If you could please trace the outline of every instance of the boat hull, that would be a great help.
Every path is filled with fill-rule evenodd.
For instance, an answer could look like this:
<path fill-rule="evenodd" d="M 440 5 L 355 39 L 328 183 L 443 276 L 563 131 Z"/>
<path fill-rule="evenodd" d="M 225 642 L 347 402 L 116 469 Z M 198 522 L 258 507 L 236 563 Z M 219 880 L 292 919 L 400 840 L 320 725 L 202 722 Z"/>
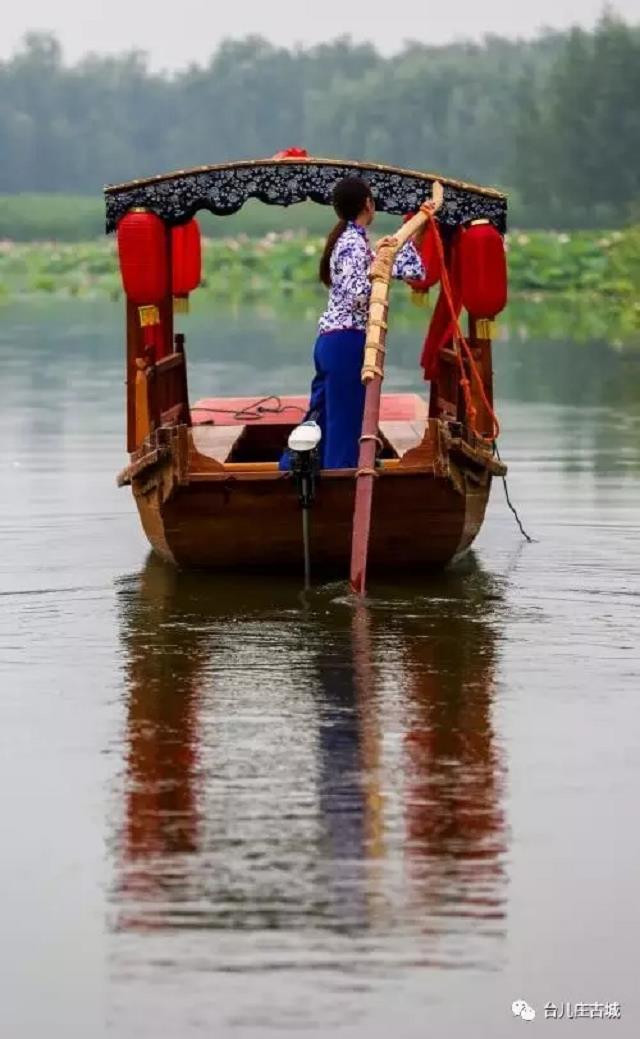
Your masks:
<path fill-rule="evenodd" d="M 287 477 L 275 479 L 216 480 L 187 484 L 162 501 L 161 482 L 154 488 L 134 493 L 143 528 L 152 546 L 160 556 L 183 567 L 210 567 L 219 570 L 288 570 L 302 566 L 301 511 L 292 481 Z M 490 478 L 480 485 L 459 471 L 454 478 L 420 472 L 384 474 L 376 481 L 369 550 L 370 573 L 444 566 L 468 549 L 482 525 L 490 488 Z M 312 564 L 316 573 L 347 574 L 350 554 L 354 490 L 354 478 L 347 476 L 321 478 L 310 518 Z"/>
<path fill-rule="evenodd" d="M 295 480 L 290 473 L 279 469 L 277 460 L 293 424 L 281 414 L 295 408 L 304 413 L 304 399 L 283 398 L 280 408 L 264 414 L 249 409 L 245 400 L 210 400 L 194 408 L 194 424 L 159 428 L 119 476 L 119 483 L 131 485 L 144 530 L 152 547 L 162 558 L 184 568 L 203 567 L 223 571 L 299 571 L 303 562 L 302 517 Z M 368 557 L 368 573 L 398 573 L 445 566 L 468 550 L 482 526 L 493 476 L 505 469 L 483 445 L 477 446 L 452 433 L 449 424 L 427 416 L 423 402 L 413 394 L 383 397 L 380 422 L 381 454 L 376 469 Z M 318 474 L 315 498 L 309 516 L 311 564 L 315 574 L 346 576 L 349 570 L 356 477 L 355 470 L 326 470 Z M 213 413 L 215 421 L 204 424 Z"/>

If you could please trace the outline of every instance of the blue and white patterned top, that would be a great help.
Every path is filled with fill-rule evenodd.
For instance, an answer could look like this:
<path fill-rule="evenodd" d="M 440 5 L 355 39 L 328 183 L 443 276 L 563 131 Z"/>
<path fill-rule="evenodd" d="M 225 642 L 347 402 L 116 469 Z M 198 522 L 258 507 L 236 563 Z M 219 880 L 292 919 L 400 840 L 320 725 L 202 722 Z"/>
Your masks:
<path fill-rule="evenodd" d="M 373 254 L 365 228 L 350 221 L 335 245 L 330 260 L 331 284 L 328 305 L 319 322 L 318 329 L 319 333 L 349 329 L 365 331 L 371 287 L 369 275 Z M 392 273 L 394 278 L 405 279 L 420 279 L 426 277 L 423 264 L 414 244 L 410 240 L 397 252 Z"/>

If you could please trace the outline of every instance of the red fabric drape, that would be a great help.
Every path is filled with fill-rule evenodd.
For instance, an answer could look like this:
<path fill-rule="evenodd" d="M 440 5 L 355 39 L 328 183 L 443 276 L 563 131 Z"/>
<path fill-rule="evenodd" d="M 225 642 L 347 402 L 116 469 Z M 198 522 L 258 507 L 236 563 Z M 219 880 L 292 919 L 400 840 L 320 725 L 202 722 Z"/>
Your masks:
<path fill-rule="evenodd" d="M 420 363 L 424 371 L 424 379 L 429 380 L 437 379 L 439 364 L 439 351 L 452 338 L 454 331 L 454 320 L 451 314 L 443 289 L 441 289 L 432 317 L 423 348 Z M 446 263 L 449 278 L 456 317 L 460 314 L 462 306 L 462 297 L 460 271 L 460 231 L 456 231 L 451 243 Z"/>
<path fill-rule="evenodd" d="M 423 279 L 410 280 L 409 285 L 415 292 L 426 294 L 430 288 L 440 281 L 441 275 L 441 264 L 436 235 L 435 220 L 430 220 L 418 249 L 426 273 Z M 410 213 L 405 216 L 403 223 L 408 221 L 414 214 Z"/>

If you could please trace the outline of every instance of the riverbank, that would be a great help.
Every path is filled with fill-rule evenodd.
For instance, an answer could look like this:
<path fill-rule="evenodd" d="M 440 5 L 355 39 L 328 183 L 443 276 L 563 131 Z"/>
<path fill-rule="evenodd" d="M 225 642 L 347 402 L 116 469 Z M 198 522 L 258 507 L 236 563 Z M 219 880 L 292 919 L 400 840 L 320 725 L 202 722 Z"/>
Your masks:
<path fill-rule="evenodd" d="M 601 334 L 624 340 L 640 337 L 640 226 L 623 231 L 559 233 L 551 232 L 512 232 L 507 239 L 510 275 L 511 314 L 514 321 L 534 326 L 552 336 L 554 327 L 571 321 L 573 334 L 591 337 Z M 323 290 L 317 281 L 317 267 L 322 244 L 321 236 L 289 230 L 253 238 L 242 234 L 222 239 L 204 239 L 204 281 L 196 297 L 200 306 L 211 302 L 233 306 L 258 302 L 275 305 L 320 305 Z M 78 243 L 0 241 L 0 300 L 11 301 L 41 298 L 120 299 L 122 294 L 113 237 Z M 394 307 L 410 321 L 409 292 L 396 292 Z M 433 291 L 427 305 L 434 303 Z"/>

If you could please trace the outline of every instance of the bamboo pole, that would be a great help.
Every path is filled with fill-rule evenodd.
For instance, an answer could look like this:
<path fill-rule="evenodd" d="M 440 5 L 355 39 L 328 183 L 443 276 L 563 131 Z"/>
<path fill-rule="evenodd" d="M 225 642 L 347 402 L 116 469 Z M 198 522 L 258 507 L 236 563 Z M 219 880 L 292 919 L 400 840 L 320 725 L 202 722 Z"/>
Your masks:
<path fill-rule="evenodd" d="M 394 260 L 398 251 L 411 237 L 422 229 L 443 201 L 443 186 L 438 182 L 434 182 L 431 200 L 423 204 L 418 212 L 397 231 L 392 238 L 383 239 L 376 252 L 371 271 L 372 290 L 370 299 L 362 376 L 366 389 L 356 484 L 352 537 L 350 581 L 352 591 L 359 595 L 365 595 L 366 575 L 374 479 L 377 475 L 375 468 L 382 380 L 384 376 L 384 365 L 390 285 Z"/>

